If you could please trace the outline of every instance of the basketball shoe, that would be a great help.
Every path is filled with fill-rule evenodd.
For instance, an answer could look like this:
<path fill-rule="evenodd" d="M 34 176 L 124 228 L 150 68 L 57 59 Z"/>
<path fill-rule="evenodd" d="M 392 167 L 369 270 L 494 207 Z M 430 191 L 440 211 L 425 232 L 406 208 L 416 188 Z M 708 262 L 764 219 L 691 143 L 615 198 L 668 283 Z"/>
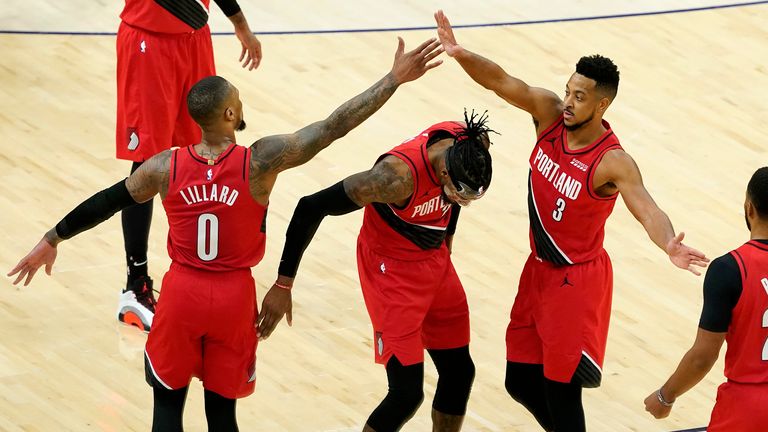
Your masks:
<path fill-rule="evenodd" d="M 147 276 L 145 277 L 140 277 L 128 285 L 125 290 L 121 293 L 117 313 L 118 320 L 128 325 L 133 325 L 145 332 L 149 332 L 151 328 L 155 310 L 156 302 L 153 290 L 153 280 Z"/>

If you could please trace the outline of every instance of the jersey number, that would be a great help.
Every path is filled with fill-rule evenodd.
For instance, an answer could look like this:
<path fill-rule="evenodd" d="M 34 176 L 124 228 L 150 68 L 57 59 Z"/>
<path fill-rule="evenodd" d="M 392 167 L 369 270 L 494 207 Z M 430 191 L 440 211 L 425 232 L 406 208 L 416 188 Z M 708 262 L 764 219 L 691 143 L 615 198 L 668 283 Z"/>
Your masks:
<path fill-rule="evenodd" d="M 215 214 L 204 213 L 199 216 L 198 221 L 197 252 L 200 259 L 204 261 L 210 261 L 216 258 L 218 253 L 218 219 Z"/>
<path fill-rule="evenodd" d="M 566 203 L 562 198 L 558 198 L 556 202 L 556 204 L 557 208 L 553 211 L 552 216 L 554 220 L 558 222 L 561 221 L 563 213 Z"/>

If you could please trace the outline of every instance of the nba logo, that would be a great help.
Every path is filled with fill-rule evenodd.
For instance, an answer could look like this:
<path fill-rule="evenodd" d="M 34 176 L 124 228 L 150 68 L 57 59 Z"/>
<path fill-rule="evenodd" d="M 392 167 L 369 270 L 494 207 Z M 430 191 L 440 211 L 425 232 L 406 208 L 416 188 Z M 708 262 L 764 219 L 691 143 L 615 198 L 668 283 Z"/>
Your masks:
<path fill-rule="evenodd" d="M 207 171 L 206 175 L 206 179 L 207 181 L 211 181 L 213 176 L 212 168 L 211 170 L 210 167 Z"/>

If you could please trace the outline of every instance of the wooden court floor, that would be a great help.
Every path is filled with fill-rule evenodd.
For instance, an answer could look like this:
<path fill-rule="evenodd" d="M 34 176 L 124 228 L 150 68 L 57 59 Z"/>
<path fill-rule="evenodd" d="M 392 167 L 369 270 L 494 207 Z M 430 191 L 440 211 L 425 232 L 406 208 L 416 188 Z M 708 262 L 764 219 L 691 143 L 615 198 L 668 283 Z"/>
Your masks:
<path fill-rule="evenodd" d="M 579 57 L 597 52 L 613 58 L 621 70 L 620 94 L 605 116 L 643 173 L 646 186 L 689 244 L 716 258 L 749 238 L 741 213 L 746 183 L 756 168 L 767 164 L 768 4 L 624 18 L 457 29 L 461 44 L 490 58 L 529 83 L 561 92 Z M 420 80 L 403 86 L 379 113 L 303 167 L 281 175 L 269 207 L 267 256 L 254 271 L 261 295 L 274 279 L 286 226 L 297 200 L 371 165 L 376 156 L 435 122 L 461 118 L 464 107 L 490 111 L 490 125 L 502 134 L 494 139 L 495 178 L 486 197 L 462 212 L 452 257 L 467 291 L 472 319 L 472 352 L 478 370 L 464 431 L 537 431 L 535 421 L 504 392 L 504 335 L 520 272 L 528 251 L 526 196 L 527 156 L 535 136 L 529 117 L 473 83 L 452 59 L 444 64 Z M 52 278 L 39 273 L 31 287 L 14 288 L 8 279 L 0 284 L 0 431 L 148 431 L 152 409 L 151 390 L 143 381 L 143 334 L 119 325 L 114 317 L 118 294 L 125 277 L 119 217 L 114 219 L 62 245 Z M 114 160 L 115 75 L 113 35 L 0 34 L 0 209 L 0 224 L 5 245 L 0 251 L 0 268 L 10 269 L 69 208 L 128 174 L 129 163 Z M 281 325 L 271 338 L 259 346 L 257 393 L 238 403 L 241 431 L 356 431 L 387 390 L 384 369 L 372 362 L 371 329 L 358 286 L 354 247 L 362 212 L 325 220 L 304 258 L 294 292 L 294 326 Z M 678 401 L 670 418 L 657 422 L 643 411 L 643 398 L 661 384 L 693 341 L 700 309 L 702 279 L 674 268 L 620 202 L 607 226 L 606 247 L 613 260 L 615 279 L 613 314 L 602 388 L 583 393 L 590 431 L 670 431 L 706 425 L 722 373 L 722 360 L 701 384 Z M 244 146 L 264 135 L 288 132 L 321 118 L 388 72 L 399 34 L 410 47 L 435 34 L 431 29 L 384 32 L 261 35 L 265 56 L 259 71 L 249 73 L 237 68 L 239 50 L 233 35 L 214 36 L 218 72 L 239 87 L 249 128 L 238 136 Z M 457 25 L 589 16 L 715 5 L 705 1 L 630 1 L 454 2 L 313 2 L 240 1 L 256 32 L 432 26 L 431 12 L 441 6 Z M 121 4 L 13 0 L 0 15 L 0 30 L 113 32 Z M 150 273 L 158 283 L 167 267 L 165 217 L 157 199 L 150 243 Z M 437 377 L 429 363 L 425 380 L 426 401 L 404 431 L 430 431 L 429 409 Z M 187 431 L 205 430 L 201 385 L 194 383 L 186 409 Z M 216 16 L 213 30 L 227 31 L 226 23 Z"/>

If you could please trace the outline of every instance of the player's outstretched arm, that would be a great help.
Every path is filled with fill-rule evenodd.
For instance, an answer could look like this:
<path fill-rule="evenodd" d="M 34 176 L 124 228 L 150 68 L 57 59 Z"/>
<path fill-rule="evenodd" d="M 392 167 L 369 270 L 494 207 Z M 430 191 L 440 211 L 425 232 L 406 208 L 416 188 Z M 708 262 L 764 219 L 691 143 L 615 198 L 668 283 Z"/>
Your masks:
<path fill-rule="evenodd" d="M 449 21 L 441 9 L 434 14 L 436 20 L 438 35 L 446 54 L 454 58 L 473 80 L 485 88 L 494 92 L 509 103 L 530 113 L 539 126 L 546 127 L 555 121 L 562 112 L 562 101 L 554 92 L 545 89 L 530 86 L 525 82 L 506 73 L 499 65 L 488 59 L 466 49 L 458 44 Z"/>
<path fill-rule="evenodd" d="M 236 36 L 240 42 L 242 47 L 241 54 L 239 60 L 242 64 L 242 68 L 248 68 L 249 71 L 257 68 L 261 62 L 262 54 L 261 43 L 251 30 L 245 16 L 236 0 L 214 0 L 222 11 L 229 19 L 233 25 Z"/>
<path fill-rule="evenodd" d="M 97 193 L 81 203 L 64 217 L 57 225 L 48 231 L 38 243 L 6 276 L 18 275 L 13 284 L 17 284 L 26 277 L 24 285 L 28 285 L 39 268 L 44 265 L 46 272 L 49 276 L 57 255 L 57 246 L 60 242 L 92 228 L 111 217 L 114 213 L 134 204 L 147 201 L 160 191 L 167 192 L 168 166 L 170 151 L 166 151 L 155 156 L 140 166 L 129 178 L 119 181 L 114 185 Z"/>
<path fill-rule="evenodd" d="M 344 136 L 381 108 L 401 84 L 417 79 L 433 68 L 441 64 L 441 60 L 431 61 L 442 52 L 439 42 L 434 39 L 429 39 L 413 50 L 404 53 L 404 41 L 398 37 L 399 42 L 391 71 L 367 90 L 344 103 L 325 119 L 311 124 L 291 134 L 270 136 L 260 139 L 253 145 L 252 170 L 262 174 L 276 173 L 305 163 L 334 141 Z"/>
<path fill-rule="evenodd" d="M 677 368 L 664 385 L 649 395 L 644 401 L 646 411 L 658 419 L 667 417 L 671 411 L 672 405 L 676 399 L 700 382 L 712 368 L 718 357 L 720 350 L 725 339 L 726 333 L 720 333 L 712 332 L 699 328 L 693 347 L 685 354 Z"/>
<path fill-rule="evenodd" d="M 642 224 L 652 241 L 668 255 L 670 260 L 675 266 L 689 271 L 697 276 L 701 274 L 697 267 L 705 268 L 709 260 L 703 253 L 682 243 L 684 236 L 683 232 L 676 235 L 671 222 L 666 213 L 660 209 L 644 186 L 640 171 L 633 159 L 625 152 L 621 150 L 612 150 L 605 155 L 598 169 L 608 173 L 607 177 L 618 189 L 628 209 L 638 221 Z"/>
<path fill-rule="evenodd" d="M 392 156 L 387 156 L 376 164 L 371 170 L 353 175 L 326 189 L 300 199 L 289 223 L 284 247 L 278 271 L 278 278 L 264 298 L 257 323 L 259 337 L 266 340 L 285 314 L 290 326 L 292 322 L 292 301 L 290 292 L 303 254 L 311 241 L 324 218 L 329 215 L 337 216 L 349 213 L 373 202 L 395 203 L 406 199 L 413 193 L 413 181 L 408 167 L 400 160 Z"/>

